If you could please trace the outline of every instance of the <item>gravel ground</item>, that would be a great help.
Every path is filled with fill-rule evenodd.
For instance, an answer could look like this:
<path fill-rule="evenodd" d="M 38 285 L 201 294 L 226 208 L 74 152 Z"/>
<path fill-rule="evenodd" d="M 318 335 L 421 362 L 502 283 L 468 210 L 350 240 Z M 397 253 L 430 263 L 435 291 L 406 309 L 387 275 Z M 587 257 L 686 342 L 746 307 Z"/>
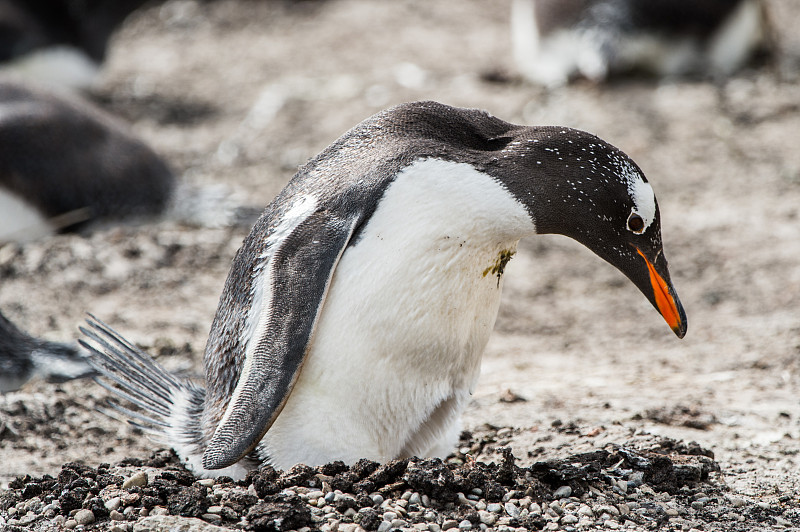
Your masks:
<path fill-rule="evenodd" d="M 483 364 L 481 381 L 464 416 L 466 430 L 460 451 L 448 460 L 328 466 L 279 473 L 264 469 L 241 483 L 196 481 L 134 428 L 100 414 L 107 394 L 91 382 L 33 383 L 0 398 L 0 528 L 132 530 L 216 530 L 215 526 L 264 530 L 313 528 L 382 529 L 404 523 L 417 530 L 497 528 L 684 530 L 800 529 L 800 306 L 800 36 L 800 4 L 770 1 L 781 50 L 775 62 L 720 82 L 621 80 L 603 86 L 581 83 L 549 92 L 517 81 L 510 58 L 507 5 L 476 0 L 372 2 L 365 0 L 278 2 L 174 0 L 133 15 L 115 39 L 94 100 L 124 118 L 193 186 L 225 186 L 242 205 L 266 205 L 297 167 L 361 119 L 398 102 L 423 99 L 485 109 L 513 123 L 565 125 L 591 131 L 625 150 L 645 170 L 659 198 L 664 238 L 672 275 L 690 322 L 687 338 L 678 341 L 640 294 L 620 274 L 575 243 L 555 236 L 525 240 L 506 270 L 504 300 Z M 71 341 L 88 310 L 155 355 L 168 369 L 198 376 L 202 350 L 231 258 L 248 230 L 237 227 L 195 227 L 170 219 L 0 247 L 0 309 L 23 328 L 48 340 Z"/>

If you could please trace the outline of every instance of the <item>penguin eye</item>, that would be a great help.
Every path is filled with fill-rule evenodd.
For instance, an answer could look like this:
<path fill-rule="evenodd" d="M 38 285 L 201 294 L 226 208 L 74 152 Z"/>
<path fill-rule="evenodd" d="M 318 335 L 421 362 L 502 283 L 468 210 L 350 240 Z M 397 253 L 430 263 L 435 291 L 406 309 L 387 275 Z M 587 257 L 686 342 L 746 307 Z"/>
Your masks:
<path fill-rule="evenodd" d="M 643 231 L 645 226 L 644 221 L 641 216 L 635 213 L 631 213 L 629 217 L 627 222 L 627 226 L 629 230 L 636 234 L 641 234 Z"/>

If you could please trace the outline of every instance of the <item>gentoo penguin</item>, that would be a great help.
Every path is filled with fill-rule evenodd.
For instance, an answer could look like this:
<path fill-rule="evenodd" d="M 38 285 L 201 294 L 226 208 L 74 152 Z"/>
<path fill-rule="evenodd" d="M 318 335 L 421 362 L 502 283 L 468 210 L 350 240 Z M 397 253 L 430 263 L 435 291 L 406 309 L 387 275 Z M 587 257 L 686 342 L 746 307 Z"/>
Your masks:
<path fill-rule="evenodd" d="M 109 39 L 129 14 L 144 4 L 148 0 L 0 0 L 0 62 L 5 64 L 4 70 L 16 73 L 26 79 L 49 84 L 81 89 L 90 88 L 106 55 Z"/>
<path fill-rule="evenodd" d="M 46 341 L 32 337 L 18 328 L 0 312 L 0 393 L 16 390 L 33 377 L 39 376 L 50 381 L 58 382 L 93 375 L 94 371 L 86 362 L 76 347 L 65 344 Z"/>
<path fill-rule="evenodd" d="M 760 0 L 513 0 L 511 24 L 514 60 L 521 74 L 535 83 L 547 86 L 563 85 L 573 78 L 581 77 L 600 82 L 611 74 L 639 71 L 662 77 L 697 75 L 708 77 L 727 76 L 742 67 L 757 50 L 769 48 L 770 32 L 765 7 Z"/>
<path fill-rule="evenodd" d="M 166 163 L 150 148 L 131 133 L 124 123 L 79 97 L 7 80 L 0 80 L 0 217 L 0 241 L 31 239 L 49 231 L 85 222 L 151 215 L 162 212 L 170 203 L 176 179 Z"/>
<path fill-rule="evenodd" d="M 555 232 L 574 238 L 623 272 L 642 291 L 680 338 L 687 332 L 686 316 L 671 282 L 662 245 L 659 211 L 653 191 L 639 167 L 621 151 L 589 133 L 563 127 L 525 127 L 511 124 L 478 110 L 456 108 L 433 102 L 401 104 L 363 121 L 302 167 L 261 216 L 233 260 L 205 348 L 205 388 L 172 375 L 96 318 L 83 330 L 91 364 L 113 383 L 104 385 L 146 411 L 142 414 L 118 407 L 173 448 L 196 474 L 242 476 L 254 463 L 263 462 L 285 469 L 299 463 L 316 465 L 339 459 L 349 464 L 363 457 L 378 461 L 410 456 L 444 456 L 452 450 L 459 436 L 459 418 L 478 377 L 481 357 L 497 315 L 504 268 L 522 237 Z"/>

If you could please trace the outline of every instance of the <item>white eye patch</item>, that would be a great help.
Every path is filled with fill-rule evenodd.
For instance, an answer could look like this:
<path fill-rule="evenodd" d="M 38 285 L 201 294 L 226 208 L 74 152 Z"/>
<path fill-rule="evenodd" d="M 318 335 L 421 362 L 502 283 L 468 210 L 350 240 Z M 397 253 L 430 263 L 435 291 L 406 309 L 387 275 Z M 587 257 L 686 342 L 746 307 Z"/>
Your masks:
<path fill-rule="evenodd" d="M 644 222 L 644 226 L 641 231 L 637 231 L 637 233 L 644 233 L 652 223 L 655 218 L 656 208 L 655 197 L 651 185 L 640 178 L 629 180 L 628 187 L 629 193 L 634 203 L 634 207 L 632 208 L 631 215 L 635 214 L 642 218 Z"/>

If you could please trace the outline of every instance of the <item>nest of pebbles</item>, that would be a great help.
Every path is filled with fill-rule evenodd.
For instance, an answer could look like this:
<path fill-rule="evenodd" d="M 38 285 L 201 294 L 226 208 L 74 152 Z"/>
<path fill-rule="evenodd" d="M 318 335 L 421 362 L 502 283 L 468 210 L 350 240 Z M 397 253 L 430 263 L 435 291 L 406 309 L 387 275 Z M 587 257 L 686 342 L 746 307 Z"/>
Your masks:
<path fill-rule="evenodd" d="M 299 465 L 284 473 L 265 465 L 237 483 L 230 478 L 198 479 L 185 469 L 172 451 L 158 451 L 147 460 L 127 459 L 116 465 L 102 464 L 96 468 L 67 462 L 57 477 L 18 477 L 0 497 L 0 527 L 10 531 L 67 529 L 133 532 L 152 530 L 191 530 L 212 532 L 227 528 L 254 531 L 323 530 L 387 532 L 394 529 L 438 532 L 444 530 L 582 530 L 595 528 L 632 530 L 683 529 L 703 529 L 746 530 L 756 522 L 780 526 L 780 512 L 727 497 L 713 453 L 698 446 L 664 439 L 648 448 L 614 445 L 609 448 L 519 467 L 510 449 L 500 449 L 500 461 L 481 463 L 460 452 L 446 460 L 412 458 L 381 464 L 364 459 L 351 466 L 336 462 L 315 468 Z M 481 446 L 467 434 L 464 449 Z"/>

